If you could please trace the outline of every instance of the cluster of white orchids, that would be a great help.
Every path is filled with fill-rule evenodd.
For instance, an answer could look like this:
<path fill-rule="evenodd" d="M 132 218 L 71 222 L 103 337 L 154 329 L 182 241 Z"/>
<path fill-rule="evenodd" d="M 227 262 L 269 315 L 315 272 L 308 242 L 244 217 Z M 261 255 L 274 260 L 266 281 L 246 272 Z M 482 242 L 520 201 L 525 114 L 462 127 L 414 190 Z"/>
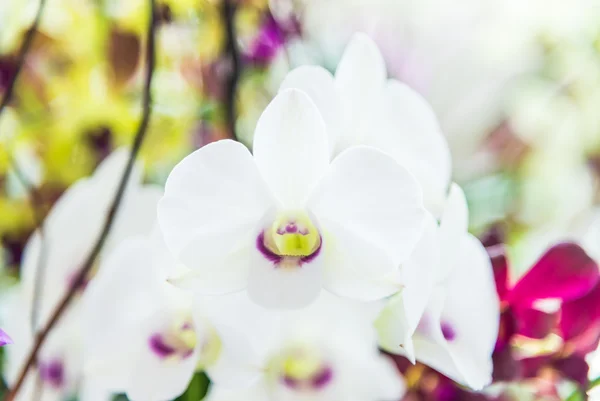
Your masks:
<path fill-rule="evenodd" d="M 196 371 L 205 371 L 212 383 L 207 399 L 214 401 L 322 400 L 331 401 L 397 401 L 404 392 L 403 380 L 383 350 L 427 364 L 471 389 L 481 389 L 491 381 L 492 354 L 498 330 L 499 308 L 489 257 L 481 243 L 468 232 L 468 210 L 463 191 L 451 181 L 451 157 L 435 116 L 423 98 L 401 82 L 387 78 L 385 63 L 376 45 L 362 33 L 351 39 L 334 75 L 319 66 L 303 66 L 291 71 L 257 123 L 251 152 L 239 142 L 223 139 L 195 151 L 174 167 L 163 188 L 141 184 L 141 166 L 136 166 L 111 233 L 85 285 L 44 344 L 18 398 L 26 401 L 41 387 L 43 400 L 63 400 L 77 393 L 81 401 L 109 399 L 111 394 L 124 393 L 133 401 L 170 400 L 183 393 Z M 73 185 L 56 204 L 44 224 L 43 236 L 36 232 L 25 249 L 21 284 L 10 296 L 3 327 L 15 342 L 7 348 L 7 382 L 13 383 L 39 328 L 45 325 L 60 298 L 67 291 L 100 232 L 129 153 L 118 149 L 89 177 Z M 47 262 L 36 311 L 33 290 L 40 257 Z"/>

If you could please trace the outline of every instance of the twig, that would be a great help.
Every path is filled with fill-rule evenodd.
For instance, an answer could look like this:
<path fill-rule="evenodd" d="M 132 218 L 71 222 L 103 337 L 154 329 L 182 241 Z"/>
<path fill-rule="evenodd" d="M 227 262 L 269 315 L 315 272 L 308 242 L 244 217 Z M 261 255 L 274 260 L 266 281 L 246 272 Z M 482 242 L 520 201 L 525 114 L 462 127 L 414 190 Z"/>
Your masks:
<path fill-rule="evenodd" d="M 44 255 L 43 234 L 42 224 L 43 220 L 43 211 L 38 209 L 43 206 L 42 199 L 37 190 L 22 173 L 18 165 L 11 159 L 12 168 L 16 178 L 27 191 L 29 200 L 31 205 L 36 228 L 40 230 L 40 238 L 42 242 L 40 254 L 40 259 L 36 268 L 34 288 L 34 297 L 32 311 L 32 321 L 31 319 L 32 330 L 35 330 L 35 326 L 37 318 L 37 311 L 39 308 L 39 292 L 42 281 L 43 283 L 45 259 Z M 26 32 L 21 44 L 16 60 L 16 64 L 0 102 L 0 119 L 4 110 L 11 100 L 17 80 L 23 67 L 34 38 L 39 27 L 45 6 L 47 0 L 40 0 L 37 11 L 32 24 Z"/>
<path fill-rule="evenodd" d="M 28 52 L 30 48 L 35 34 L 38 29 L 46 2 L 46 0 L 40 0 L 38 9 L 34 20 L 30 28 L 26 33 L 21 45 L 17 58 L 15 69 L 2 98 L 0 105 L 0 116 L 5 108 L 11 100 L 12 94 L 19 74 L 24 64 Z"/>
<path fill-rule="evenodd" d="M 222 0 L 221 11 L 221 15 L 226 32 L 225 55 L 227 66 L 227 74 L 225 85 L 225 98 L 226 116 L 228 128 L 231 135 L 234 139 L 237 139 L 236 132 L 236 126 L 237 111 L 236 100 L 237 88 L 242 67 L 240 55 L 237 42 L 237 31 L 235 25 L 235 20 L 236 6 L 234 3 L 235 0 Z"/>
<path fill-rule="evenodd" d="M 45 281 L 45 276 L 47 261 L 47 246 L 44 231 L 43 221 L 44 219 L 44 212 L 39 209 L 43 207 L 43 201 L 39 193 L 35 187 L 25 176 L 20 170 L 17 164 L 13 160 L 12 168 L 15 175 L 23 187 L 27 190 L 29 201 L 31 205 L 35 223 L 35 229 L 39 232 L 40 246 L 40 250 L 35 271 L 33 272 L 34 278 L 33 297 L 31 319 L 31 329 L 33 334 L 37 331 L 38 317 L 41 295 L 43 291 L 43 284 Z"/>
<path fill-rule="evenodd" d="M 146 71 L 143 94 L 143 107 L 141 120 L 133 142 L 131 154 L 123 174 L 116 194 L 108 213 L 102 230 L 96 243 L 75 279 L 74 283 L 63 297 L 49 319 L 49 321 L 39 333 L 22 369 L 14 385 L 6 397 L 6 401 L 13 401 L 24 382 L 28 371 L 35 362 L 38 353 L 48 335 L 64 313 L 87 276 L 103 246 L 114 222 L 115 217 L 121 202 L 138 153 L 145 137 L 150 116 L 152 103 L 151 88 L 155 62 L 155 44 L 156 10 L 155 0 L 150 0 L 150 11 L 147 42 L 146 47 Z"/>
<path fill-rule="evenodd" d="M 31 320 L 31 328 L 33 333 L 35 333 L 38 320 L 39 303 L 43 289 L 42 285 L 45 280 L 45 270 L 47 258 L 46 251 L 47 247 L 44 238 L 44 227 L 43 229 L 44 211 L 40 209 L 44 207 L 43 200 L 37 189 L 21 170 L 17 162 L 11 157 L 9 160 L 13 173 L 21 185 L 27 192 L 29 202 L 31 206 L 34 219 L 35 229 L 39 231 L 40 241 L 40 251 L 36 269 L 33 273 L 34 277 L 33 298 Z"/>

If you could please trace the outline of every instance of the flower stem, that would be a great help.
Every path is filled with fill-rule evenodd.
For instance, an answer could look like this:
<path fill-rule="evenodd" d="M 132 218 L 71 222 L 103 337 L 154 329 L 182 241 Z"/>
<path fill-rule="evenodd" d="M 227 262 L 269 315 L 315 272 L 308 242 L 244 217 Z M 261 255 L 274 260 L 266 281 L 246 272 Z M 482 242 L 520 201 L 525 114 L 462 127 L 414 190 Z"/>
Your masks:
<path fill-rule="evenodd" d="M 27 31 L 23 40 L 17 56 L 16 65 L 0 103 L 0 116 L 10 101 L 14 90 L 15 84 L 25 62 L 27 54 L 33 41 L 34 36 L 38 29 L 46 2 L 46 0 L 40 0 L 37 12 L 33 22 L 29 29 Z"/>
<path fill-rule="evenodd" d="M 146 70 L 142 103 L 143 107 L 141 119 L 133 142 L 131 154 L 126 167 L 121 178 L 117 192 L 108 213 L 102 230 L 92 250 L 75 279 L 74 283 L 63 297 L 53 312 L 48 322 L 36 337 L 35 342 L 15 383 L 6 397 L 6 401 L 14 401 L 19 390 L 22 386 L 29 370 L 35 362 L 38 354 L 48 335 L 55 326 L 72 301 L 78 289 L 84 281 L 102 248 L 113 225 L 116 214 L 120 205 L 134 164 L 146 134 L 150 116 L 152 100 L 151 87 L 155 63 L 155 46 L 156 12 L 155 0 L 149 0 L 150 10 L 146 49 Z"/>
<path fill-rule="evenodd" d="M 226 33 L 225 52 L 224 56 L 227 64 L 227 75 L 225 85 L 225 97 L 224 101 L 226 110 L 225 111 L 228 129 L 232 138 L 237 139 L 236 130 L 237 106 L 236 108 L 237 89 L 242 67 L 240 55 L 237 42 L 237 32 L 235 22 L 236 5 L 234 4 L 234 0 L 222 0 L 221 9 L 221 14 Z"/>

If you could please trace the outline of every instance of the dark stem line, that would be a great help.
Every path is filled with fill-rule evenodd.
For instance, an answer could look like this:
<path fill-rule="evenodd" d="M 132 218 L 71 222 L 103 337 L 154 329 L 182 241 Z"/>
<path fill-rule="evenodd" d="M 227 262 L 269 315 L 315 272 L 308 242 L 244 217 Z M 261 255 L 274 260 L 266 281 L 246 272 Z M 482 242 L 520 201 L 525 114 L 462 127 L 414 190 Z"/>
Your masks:
<path fill-rule="evenodd" d="M 28 198 L 31 206 L 35 225 L 39 230 L 42 243 L 40 253 L 40 257 L 35 271 L 34 294 L 31 323 L 32 327 L 32 332 L 35 332 L 35 328 L 39 306 L 39 295 L 41 284 L 44 280 L 45 252 L 45 247 L 43 244 L 43 230 L 42 225 L 44 217 L 44 211 L 42 210 L 43 204 L 40 194 L 23 173 L 17 163 L 11 158 L 10 162 L 16 178 L 26 190 L 28 194 Z M 47 0 L 40 0 L 36 14 L 31 25 L 25 34 L 17 55 L 16 64 L 0 102 L 0 119 L 2 116 L 3 112 L 10 102 L 15 88 L 17 80 L 23 68 L 34 38 L 38 30 Z"/>
<path fill-rule="evenodd" d="M 119 207 L 123 198 L 132 169 L 146 134 L 151 112 L 152 97 L 151 89 L 155 60 L 156 0 L 149 0 L 150 6 L 150 11 L 146 47 L 146 70 L 143 93 L 143 106 L 142 115 L 132 146 L 131 154 L 123 174 L 116 194 L 108 213 L 102 230 L 92 250 L 75 279 L 73 284 L 61 300 L 53 312 L 47 323 L 36 337 L 35 342 L 15 383 L 6 397 L 6 401 L 14 401 L 19 390 L 22 386 L 29 370 L 35 362 L 38 354 L 48 335 L 57 323 L 68 307 L 86 278 L 103 246 L 112 227 Z"/>
<path fill-rule="evenodd" d="M 32 332 L 35 333 L 38 320 L 39 305 L 45 279 L 45 270 L 47 259 L 46 252 L 47 248 L 45 241 L 43 222 L 44 220 L 43 200 L 37 189 L 21 170 L 15 160 L 12 157 L 8 159 L 15 176 L 22 186 L 26 189 L 34 218 L 35 230 L 38 230 L 40 239 L 40 253 L 38 257 L 38 261 L 34 275 L 33 300 L 32 304 L 31 325 Z"/>
<path fill-rule="evenodd" d="M 221 9 L 221 16 L 225 29 L 226 36 L 224 56 L 227 64 L 227 76 L 225 82 L 225 109 L 227 125 L 230 134 L 232 138 L 237 139 L 236 130 L 237 108 L 237 89 L 242 67 L 241 59 L 237 41 L 237 32 L 235 24 L 236 5 L 234 4 L 235 0 L 222 0 Z"/>
<path fill-rule="evenodd" d="M 39 26 L 46 2 L 46 0 L 40 0 L 38 9 L 34 20 L 31 26 L 26 33 L 21 45 L 17 58 L 15 69 L 2 98 L 0 105 L 0 116 L 10 101 L 12 96 L 17 79 L 24 65 L 27 55 Z"/>

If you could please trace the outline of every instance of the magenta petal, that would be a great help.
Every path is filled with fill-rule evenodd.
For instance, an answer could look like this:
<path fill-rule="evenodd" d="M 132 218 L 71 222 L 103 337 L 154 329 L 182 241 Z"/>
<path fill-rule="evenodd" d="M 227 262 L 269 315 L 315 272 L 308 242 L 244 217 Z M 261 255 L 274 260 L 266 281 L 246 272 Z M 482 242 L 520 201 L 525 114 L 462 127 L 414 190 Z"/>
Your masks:
<path fill-rule="evenodd" d="M 559 317 L 557 313 L 548 313 L 534 309 L 528 308 L 516 308 L 514 312 L 518 322 L 518 333 L 524 336 L 535 339 L 542 339 L 552 332 L 555 327 L 557 326 Z"/>
<path fill-rule="evenodd" d="M 572 342 L 578 348 L 587 348 L 592 347 L 597 343 L 600 336 L 600 282 L 594 288 L 583 297 L 563 303 L 560 324 L 560 329 L 563 339 Z"/>
<path fill-rule="evenodd" d="M 509 303 L 523 307 L 529 307 L 537 300 L 555 298 L 563 300 L 571 300 L 582 296 L 591 290 L 599 280 L 600 274 L 596 262 L 588 256 L 581 247 L 573 243 L 561 243 L 550 248 L 527 273 L 517 283 L 509 295 Z"/>
<path fill-rule="evenodd" d="M 0 330 L 0 346 L 2 346 L 13 343 L 12 339 L 1 329 Z"/>

